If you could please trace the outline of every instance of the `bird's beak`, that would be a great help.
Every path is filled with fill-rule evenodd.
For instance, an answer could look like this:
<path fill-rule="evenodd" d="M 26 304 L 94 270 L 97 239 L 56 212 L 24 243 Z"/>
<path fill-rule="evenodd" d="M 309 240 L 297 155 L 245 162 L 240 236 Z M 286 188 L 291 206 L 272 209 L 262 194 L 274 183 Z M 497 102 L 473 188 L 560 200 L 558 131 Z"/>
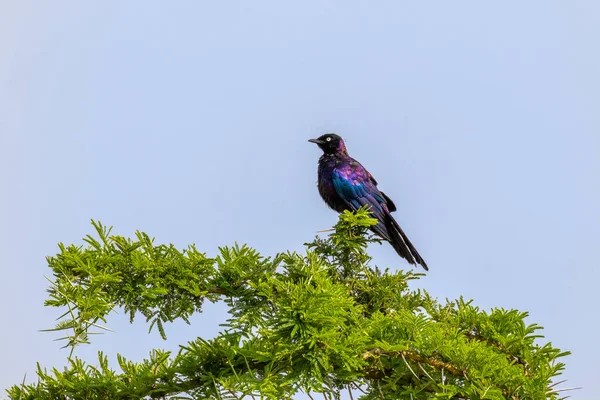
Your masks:
<path fill-rule="evenodd" d="M 308 141 L 312 143 L 319 144 L 324 143 L 321 140 L 317 139 L 309 139 Z"/>

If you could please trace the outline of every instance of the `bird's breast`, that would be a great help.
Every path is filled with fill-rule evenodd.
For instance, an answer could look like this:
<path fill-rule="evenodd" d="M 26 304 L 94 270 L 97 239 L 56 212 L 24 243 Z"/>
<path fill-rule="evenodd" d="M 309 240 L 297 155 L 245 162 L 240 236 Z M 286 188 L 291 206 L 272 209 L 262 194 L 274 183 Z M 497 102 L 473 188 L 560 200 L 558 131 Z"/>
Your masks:
<path fill-rule="evenodd" d="M 328 206 L 337 211 L 341 212 L 348 208 L 345 201 L 340 197 L 333 183 L 333 175 L 338 163 L 333 159 L 321 159 L 319 163 L 318 174 L 318 189 L 321 196 Z"/>

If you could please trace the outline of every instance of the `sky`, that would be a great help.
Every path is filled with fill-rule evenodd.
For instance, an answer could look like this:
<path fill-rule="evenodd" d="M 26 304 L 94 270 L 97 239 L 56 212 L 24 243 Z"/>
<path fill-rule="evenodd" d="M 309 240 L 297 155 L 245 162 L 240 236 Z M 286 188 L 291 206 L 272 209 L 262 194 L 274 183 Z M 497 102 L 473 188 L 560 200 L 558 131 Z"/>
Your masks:
<path fill-rule="evenodd" d="M 396 217 L 431 269 L 427 276 L 414 284 L 440 299 L 471 298 L 482 308 L 503 307 L 529 311 L 528 322 L 543 325 L 546 338 L 559 348 L 574 352 L 568 358 L 563 387 L 584 387 L 571 393 L 572 399 L 597 399 L 600 316 L 598 296 L 600 229 L 600 4 L 596 1 L 415 2 L 401 1 L 230 1 L 37 2 L 24 0 L 0 2 L 0 321 L 0 390 L 35 377 L 36 361 L 44 367 L 63 366 L 68 353 L 43 329 L 53 327 L 62 310 L 45 308 L 48 268 L 44 257 L 58 253 L 57 242 L 83 244 L 81 238 L 92 231 L 90 218 L 114 227 L 114 233 L 130 237 L 139 228 L 162 242 L 184 247 L 192 242 L 212 256 L 219 246 L 245 242 L 267 256 L 286 250 L 304 251 L 302 244 L 335 223 L 337 216 L 321 201 L 316 188 L 316 164 L 321 151 L 306 140 L 333 131 L 345 138 L 349 153 L 367 167 L 398 207 Z M 173 349 L 197 337 L 212 338 L 225 318 L 223 306 L 210 305 L 188 325 L 177 323 L 165 327 L 169 340 L 164 342 L 141 321 L 130 325 L 124 314 L 112 315 L 108 326 L 117 332 L 96 337 L 91 345 L 78 348 L 76 354 L 93 363 L 98 349 L 140 361 L 154 347 Z M 372 246 L 376 265 L 396 269 L 409 267 L 389 246 Z"/>

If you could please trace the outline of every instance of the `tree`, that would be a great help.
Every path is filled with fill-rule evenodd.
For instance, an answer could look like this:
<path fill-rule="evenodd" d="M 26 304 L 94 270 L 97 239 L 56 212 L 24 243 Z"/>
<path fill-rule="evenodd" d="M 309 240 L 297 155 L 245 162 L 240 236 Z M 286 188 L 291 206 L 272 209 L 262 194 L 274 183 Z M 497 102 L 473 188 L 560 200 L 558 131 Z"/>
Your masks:
<path fill-rule="evenodd" d="M 500 308 L 485 312 L 462 298 L 441 303 L 423 290 L 409 290 L 408 282 L 419 278 L 420 273 L 384 270 L 371 266 L 366 244 L 378 240 L 367 236 L 368 228 L 375 222 L 364 209 L 355 214 L 344 212 L 331 235 L 306 244 L 306 255 L 289 252 L 268 258 L 245 246 L 223 247 L 217 257 L 209 258 L 192 245 L 181 252 L 172 245 L 156 245 L 148 235 L 137 231 L 135 240 L 110 235 L 111 229 L 92 221 L 98 236 L 86 236 L 87 247 L 59 244 L 60 253 L 47 259 L 54 276 L 45 305 L 67 309 L 55 329 L 68 332 L 65 345 L 71 348 L 89 342 L 89 334 L 101 325 L 110 311 L 121 306 L 132 319 L 139 314 L 166 339 L 165 323 L 201 312 L 203 301 L 225 301 L 231 317 L 222 333 L 212 340 L 197 339 L 182 346 L 177 354 L 154 349 L 148 359 L 135 363 L 118 356 L 120 372 L 110 368 L 105 354 L 99 353 L 96 367 L 70 355 L 68 368 L 48 371 L 38 366 L 38 383 L 12 386 L 8 391 L 9 399 L 137 399 L 144 398 L 243 399 L 260 398 L 287 399 L 300 391 L 330 399 L 339 398 L 341 392 L 350 389 L 361 391 L 360 399 L 559 399 L 559 392 L 552 380 L 565 368 L 559 359 L 568 353 L 538 341 L 540 326 L 523 322 L 528 313 Z"/>

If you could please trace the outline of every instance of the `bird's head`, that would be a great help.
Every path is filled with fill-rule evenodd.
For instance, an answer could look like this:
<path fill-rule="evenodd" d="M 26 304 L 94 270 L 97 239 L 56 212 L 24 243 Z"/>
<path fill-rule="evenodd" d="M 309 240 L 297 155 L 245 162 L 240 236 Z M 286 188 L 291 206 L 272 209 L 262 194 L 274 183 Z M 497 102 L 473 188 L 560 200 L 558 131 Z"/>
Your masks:
<path fill-rule="evenodd" d="M 325 154 L 337 154 L 335 153 L 348 154 L 343 140 L 340 136 L 332 133 L 328 133 L 323 135 L 316 139 L 310 139 L 309 142 L 315 143 L 322 149 Z"/>

